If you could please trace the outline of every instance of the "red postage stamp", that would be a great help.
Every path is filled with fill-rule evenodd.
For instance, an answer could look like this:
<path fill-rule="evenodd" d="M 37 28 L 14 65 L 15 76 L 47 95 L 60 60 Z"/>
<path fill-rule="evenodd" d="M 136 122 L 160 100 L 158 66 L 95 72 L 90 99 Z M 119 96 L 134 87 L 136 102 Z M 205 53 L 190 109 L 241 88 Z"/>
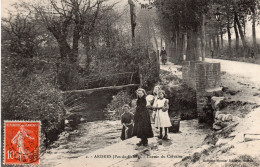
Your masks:
<path fill-rule="evenodd" d="M 4 149 L 4 163 L 7 164 L 39 164 L 39 154 L 40 132 L 40 122 L 38 121 L 5 121 L 4 123 L 5 127 L 4 136 L 5 134 Z"/>

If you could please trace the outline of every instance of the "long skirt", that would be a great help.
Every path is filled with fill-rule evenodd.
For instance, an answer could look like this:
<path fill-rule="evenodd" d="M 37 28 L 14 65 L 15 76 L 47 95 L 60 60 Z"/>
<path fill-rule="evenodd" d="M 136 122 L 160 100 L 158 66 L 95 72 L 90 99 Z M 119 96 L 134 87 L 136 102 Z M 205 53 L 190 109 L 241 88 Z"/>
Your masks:
<path fill-rule="evenodd" d="M 135 122 L 134 127 L 133 136 L 137 136 L 137 138 L 152 138 L 154 136 L 153 133 L 151 125 L 150 116 L 148 112 L 146 113 L 145 114 L 141 116 L 139 120 Z"/>

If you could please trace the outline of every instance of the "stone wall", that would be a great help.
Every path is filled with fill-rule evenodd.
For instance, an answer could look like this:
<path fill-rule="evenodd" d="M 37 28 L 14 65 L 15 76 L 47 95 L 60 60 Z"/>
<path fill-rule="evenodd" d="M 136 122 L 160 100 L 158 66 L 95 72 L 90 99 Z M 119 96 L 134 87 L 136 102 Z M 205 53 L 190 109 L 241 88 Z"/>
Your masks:
<path fill-rule="evenodd" d="M 220 86 L 221 77 L 220 72 L 220 63 L 211 63 L 196 61 L 187 61 L 183 63 L 183 79 L 186 84 L 190 87 L 194 88 L 196 90 L 197 108 L 198 118 L 200 122 L 206 122 L 211 121 L 212 118 L 213 120 L 213 115 L 207 107 L 210 102 L 211 95 L 212 96 L 217 96 L 219 91 L 221 91 Z"/>
<path fill-rule="evenodd" d="M 200 63 L 200 61 L 184 61 L 183 64 L 182 73 L 183 81 L 190 87 L 194 89 L 196 89 L 196 80 L 195 69 L 195 65 L 196 63 Z"/>

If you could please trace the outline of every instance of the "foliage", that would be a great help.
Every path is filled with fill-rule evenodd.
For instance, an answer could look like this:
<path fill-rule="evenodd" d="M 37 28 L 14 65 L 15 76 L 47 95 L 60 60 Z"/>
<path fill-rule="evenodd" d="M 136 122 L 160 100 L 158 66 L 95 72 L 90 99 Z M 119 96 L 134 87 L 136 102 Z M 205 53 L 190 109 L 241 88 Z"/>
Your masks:
<path fill-rule="evenodd" d="M 29 59 L 9 57 L 6 55 L 2 59 L 2 90 L 1 94 L 2 102 L 2 116 L 4 120 L 38 120 L 42 121 L 42 126 L 41 130 L 44 135 L 49 133 L 52 129 L 60 129 L 60 123 L 63 118 L 65 114 L 65 108 L 63 103 L 63 99 L 60 91 L 56 89 L 51 81 L 54 79 L 52 75 L 49 75 L 49 72 L 43 73 L 39 75 L 36 63 Z"/>
<path fill-rule="evenodd" d="M 175 1 L 169 0 L 165 1 L 157 0 L 155 4 L 158 10 L 158 13 L 162 19 L 162 29 L 167 37 L 168 33 L 166 32 L 172 32 L 182 30 L 193 30 L 196 32 L 201 25 L 201 14 L 207 11 L 208 7 L 207 1 L 203 0 L 191 0 L 181 1 L 173 0 Z M 172 27 L 168 27 L 165 25 L 172 25 Z"/>
<path fill-rule="evenodd" d="M 127 91 L 120 91 L 117 95 L 113 96 L 113 100 L 107 105 L 107 110 L 114 111 L 115 111 L 117 116 L 120 117 L 123 113 L 122 108 L 124 104 L 126 104 L 130 105 L 131 101 L 131 97 L 128 93 Z"/>
<path fill-rule="evenodd" d="M 157 83 L 159 76 L 159 65 L 156 56 L 155 52 L 148 48 L 143 48 L 139 46 L 136 46 L 132 48 L 128 48 L 127 46 L 119 46 L 115 48 L 99 47 L 99 49 L 91 51 L 92 57 L 92 61 L 90 67 L 90 75 L 83 74 L 80 76 L 82 81 L 85 81 L 85 85 L 89 85 L 86 87 L 89 88 L 100 86 L 124 85 L 129 84 L 130 79 L 131 79 L 129 74 L 123 75 L 115 75 L 119 73 L 133 72 L 134 74 L 132 77 L 132 83 L 139 83 L 139 76 L 136 74 L 142 74 L 143 78 L 143 86 L 146 88 L 150 87 L 151 88 L 153 84 Z M 78 80 L 75 80 L 75 82 L 82 83 Z M 76 85 L 81 85 L 80 83 Z"/>
<path fill-rule="evenodd" d="M 170 73 L 166 71 L 162 71 L 160 74 L 160 84 L 163 90 L 165 90 L 166 94 L 166 98 L 170 99 L 169 100 L 169 114 L 172 116 L 180 116 L 183 120 L 196 118 L 197 117 L 196 108 L 197 108 L 196 103 L 196 91 L 193 89 L 184 84 L 171 85 L 168 83 L 173 82 L 178 82 L 179 84 L 180 80 L 177 76 L 173 75 L 167 75 Z"/>
<path fill-rule="evenodd" d="M 115 73 L 134 72 L 133 83 L 139 83 L 139 78 L 138 74 L 143 74 L 143 87 L 150 87 L 157 82 L 159 74 L 158 62 L 156 58 L 156 54 L 149 48 L 143 47 L 131 46 L 128 34 L 124 34 L 122 29 L 118 29 L 115 23 L 120 24 L 115 17 L 120 17 L 118 13 L 112 10 L 113 5 L 101 5 L 99 9 L 98 4 L 94 5 L 91 11 L 83 11 L 84 7 L 77 5 L 81 2 L 83 3 L 91 1 L 75 1 L 74 8 L 66 4 L 73 1 L 62 1 L 67 9 L 64 14 L 57 5 L 56 0 L 51 0 L 51 4 L 43 4 L 52 6 L 56 14 L 48 12 L 48 8 L 43 8 L 43 6 L 31 6 L 27 4 L 23 4 L 22 8 L 33 15 L 24 16 L 21 8 L 17 9 L 17 15 L 9 15 L 2 26 L 4 34 L 2 49 L 2 91 L 2 113 L 3 119 L 32 120 L 42 120 L 42 132 L 45 136 L 47 142 L 61 130 L 66 109 L 64 105 L 64 100 L 60 90 L 66 90 L 83 89 L 104 86 L 113 86 L 117 84 L 129 84 L 123 78 L 113 77 L 108 77 L 104 80 L 94 82 L 90 85 L 89 79 L 106 75 L 112 75 Z M 122 103 L 131 103 L 130 96 L 125 92 L 119 94 L 117 100 L 112 101 L 114 108 L 118 110 Z M 78 66 L 80 61 L 76 60 L 77 51 L 82 51 L 82 57 L 86 56 L 82 66 Z M 76 7 L 81 7 L 77 11 Z M 109 98 L 110 94 L 105 94 Z M 102 2 L 98 0 L 97 3 Z"/>
<path fill-rule="evenodd" d="M 40 31 L 38 26 L 30 13 L 29 14 L 25 16 L 21 14 L 14 15 L 10 13 L 8 18 L 3 18 L 2 30 L 3 34 L 4 34 L 2 38 L 3 44 L 14 56 L 19 55 L 25 57 L 32 57 L 38 54 L 39 48 L 40 43 L 41 45 L 42 39 L 38 38 L 38 35 L 40 35 Z"/>

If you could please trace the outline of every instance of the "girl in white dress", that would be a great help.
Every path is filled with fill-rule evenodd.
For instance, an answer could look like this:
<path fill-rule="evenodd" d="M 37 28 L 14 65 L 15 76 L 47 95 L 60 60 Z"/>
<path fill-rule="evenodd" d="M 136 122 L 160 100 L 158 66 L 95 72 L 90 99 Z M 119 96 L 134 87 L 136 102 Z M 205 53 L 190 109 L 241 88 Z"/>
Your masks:
<path fill-rule="evenodd" d="M 165 91 L 161 90 L 159 90 L 158 93 L 158 100 L 157 98 L 155 102 L 154 100 L 153 109 L 155 112 L 155 126 L 156 128 L 160 128 L 160 133 L 159 138 L 162 139 L 168 139 L 167 130 L 168 130 L 167 128 L 172 126 L 170 120 L 170 118 L 168 112 L 169 106 L 168 102 L 169 103 L 168 99 L 164 98 L 165 94 Z M 163 137 L 162 133 L 164 127 L 165 134 L 164 137 Z"/>
<path fill-rule="evenodd" d="M 153 109 L 153 105 L 156 101 L 158 98 L 158 93 L 160 89 L 161 91 L 161 87 L 158 85 L 156 85 L 153 90 L 153 94 L 152 95 L 148 95 L 146 98 L 147 102 L 147 108 L 150 109 L 148 110 L 152 112 L 152 117 L 151 119 L 154 124 L 155 119 L 155 115 L 156 113 Z"/>

